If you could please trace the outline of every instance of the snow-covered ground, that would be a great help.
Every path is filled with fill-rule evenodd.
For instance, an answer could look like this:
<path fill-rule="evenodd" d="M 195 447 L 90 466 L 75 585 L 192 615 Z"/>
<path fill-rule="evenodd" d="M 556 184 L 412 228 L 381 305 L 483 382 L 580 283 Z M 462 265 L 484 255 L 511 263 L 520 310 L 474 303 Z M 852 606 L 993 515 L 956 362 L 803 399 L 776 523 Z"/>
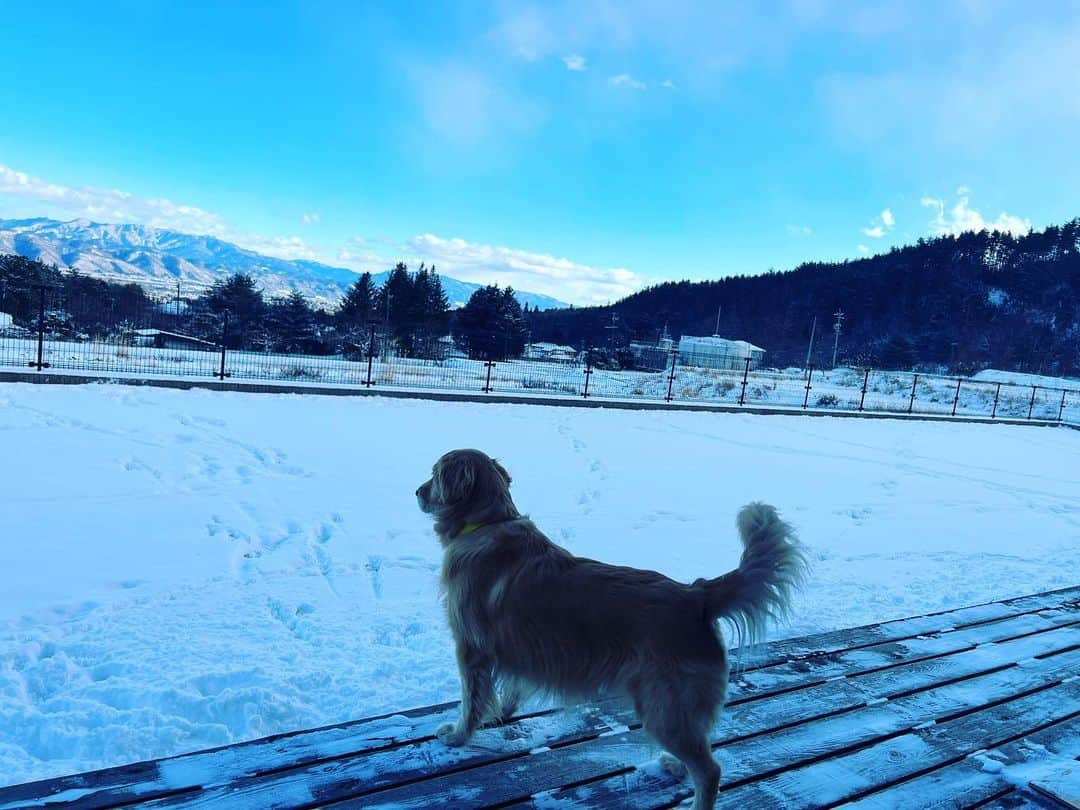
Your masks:
<path fill-rule="evenodd" d="M 456 698 L 459 683 L 437 593 L 438 546 L 412 495 L 439 453 L 456 446 L 478 446 L 502 458 L 514 475 L 516 501 L 555 539 L 580 554 L 663 571 L 683 581 L 721 573 L 735 566 L 739 551 L 732 520 L 738 507 L 754 498 L 773 502 L 798 527 L 813 556 L 814 570 L 790 624 L 772 637 L 843 627 L 1076 584 L 1080 563 L 1080 431 L 1053 428 L 651 411 L 614 411 L 528 406 L 162 390 L 107 385 L 72 387 L 6 384 L 0 395 L 0 785 L 120 763 Z"/>
<path fill-rule="evenodd" d="M 958 382 L 958 378 L 894 371 L 870 371 L 844 367 L 813 372 L 808 393 L 805 373 L 799 368 L 753 370 L 749 375 L 743 403 L 754 406 L 822 409 L 884 411 L 949 415 L 969 416 L 1048 419 L 1080 424 L 1080 381 L 989 370 Z M 584 364 L 519 360 L 500 362 L 489 370 L 484 362 L 458 358 L 439 361 L 397 358 L 372 360 L 371 378 L 378 387 L 479 392 L 487 387 L 496 392 L 539 396 L 579 396 L 585 388 Z M 215 351 L 126 346 L 105 342 L 45 341 L 42 358 L 52 369 L 149 376 L 211 377 L 219 372 L 221 356 Z M 743 393 L 742 370 L 716 370 L 676 366 L 674 381 L 668 372 L 590 370 L 589 393 L 593 398 L 662 400 L 669 394 L 677 401 L 737 405 Z M 244 351 L 227 351 L 224 370 L 234 380 L 266 380 L 293 383 L 362 385 L 369 375 L 367 360 L 347 360 L 340 356 L 283 355 Z M 0 337 L 0 365 L 24 369 L 37 357 L 37 342 L 30 337 Z"/>

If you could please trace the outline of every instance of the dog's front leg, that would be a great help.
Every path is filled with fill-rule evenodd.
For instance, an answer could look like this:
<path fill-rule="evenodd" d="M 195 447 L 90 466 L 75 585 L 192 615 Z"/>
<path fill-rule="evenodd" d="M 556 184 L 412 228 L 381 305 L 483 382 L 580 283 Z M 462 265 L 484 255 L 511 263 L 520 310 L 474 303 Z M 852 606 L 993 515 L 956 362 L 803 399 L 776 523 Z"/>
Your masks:
<path fill-rule="evenodd" d="M 461 715 L 457 724 L 448 723 L 440 727 L 437 731 L 438 738 L 449 746 L 461 746 L 469 739 L 491 707 L 494 696 L 492 662 L 479 648 L 459 642 L 457 646 L 457 656 L 462 686 Z"/>

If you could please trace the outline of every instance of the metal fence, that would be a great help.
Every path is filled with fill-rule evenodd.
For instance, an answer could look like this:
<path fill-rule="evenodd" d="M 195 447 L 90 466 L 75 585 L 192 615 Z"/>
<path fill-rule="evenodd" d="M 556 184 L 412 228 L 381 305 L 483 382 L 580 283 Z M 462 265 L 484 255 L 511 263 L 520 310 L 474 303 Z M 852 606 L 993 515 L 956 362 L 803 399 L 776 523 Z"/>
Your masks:
<path fill-rule="evenodd" d="M 112 375 L 270 381 L 290 384 L 510 394 L 528 397 L 577 397 L 600 400 L 641 400 L 836 411 L 875 412 L 1051 421 L 1080 424 L 1080 388 L 986 380 L 863 368 L 811 369 L 751 369 L 748 361 L 738 370 L 684 366 L 673 349 L 662 371 L 611 370 L 590 364 L 584 351 L 577 360 L 515 359 L 498 362 L 466 359 L 444 345 L 440 358 L 395 357 L 375 324 L 365 328 L 335 354 L 276 351 L 268 339 L 263 350 L 229 348 L 237 343 L 236 325 L 225 315 L 198 314 L 176 302 L 146 305 L 122 311 L 98 312 L 54 297 L 59 293 L 43 290 L 35 311 L 16 321 L 0 320 L 0 366 L 16 369 L 65 370 Z M 260 340 L 248 333 L 245 345 Z"/>

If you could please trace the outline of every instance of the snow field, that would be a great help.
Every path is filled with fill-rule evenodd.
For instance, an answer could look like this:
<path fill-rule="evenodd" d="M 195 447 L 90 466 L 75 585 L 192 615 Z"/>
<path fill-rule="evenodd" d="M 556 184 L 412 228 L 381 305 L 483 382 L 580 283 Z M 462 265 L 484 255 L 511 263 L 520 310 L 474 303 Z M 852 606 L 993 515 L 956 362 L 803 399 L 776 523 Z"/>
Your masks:
<path fill-rule="evenodd" d="M 660 570 L 683 581 L 722 573 L 738 563 L 735 511 L 751 499 L 772 502 L 799 530 L 815 566 L 789 626 L 774 630 L 772 638 L 850 626 L 1075 584 L 1080 554 L 1080 435 L 1069 429 L 648 411 L 619 411 L 402 400 L 157 390 L 110 385 L 62 387 L 7 384 L 0 390 L 0 785 L 100 767 L 452 699 L 459 684 L 436 588 L 440 549 L 412 494 L 439 453 L 471 445 L 501 457 L 513 475 L 515 499 L 554 540 L 585 556 Z"/>

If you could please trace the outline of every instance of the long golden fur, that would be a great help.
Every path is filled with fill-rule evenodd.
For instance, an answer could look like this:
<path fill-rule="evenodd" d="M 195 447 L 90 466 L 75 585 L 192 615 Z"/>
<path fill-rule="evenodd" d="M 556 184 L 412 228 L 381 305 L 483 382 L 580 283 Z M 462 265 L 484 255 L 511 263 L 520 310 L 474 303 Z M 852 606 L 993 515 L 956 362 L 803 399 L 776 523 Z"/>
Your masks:
<path fill-rule="evenodd" d="M 792 531 L 771 506 L 755 503 L 741 509 L 736 522 L 745 548 L 738 568 L 720 577 L 681 584 L 657 572 L 610 565 L 576 556 L 552 542 L 516 508 L 510 494 L 511 477 L 500 463 L 477 450 L 454 450 L 441 457 L 416 493 L 420 509 L 436 518 L 435 530 L 444 548 L 442 586 L 462 680 L 461 719 L 438 730 L 447 745 L 463 745 L 482 723 L 511 717 L 524 696 L 538 689 L 570 696 L 621 694 L 630 697 L 646 731 L 686 767 L 694 783 L 696 810 L 714 807 L 721 769 L 712 756 L 708 737 L 725 700 L 728 672 L 727 655 L 717 619 L 730 620 L 744 642 L 759 638 L 767 621 L 787 611 L 791 593 L 804 574 L 805 557 Z"/>

